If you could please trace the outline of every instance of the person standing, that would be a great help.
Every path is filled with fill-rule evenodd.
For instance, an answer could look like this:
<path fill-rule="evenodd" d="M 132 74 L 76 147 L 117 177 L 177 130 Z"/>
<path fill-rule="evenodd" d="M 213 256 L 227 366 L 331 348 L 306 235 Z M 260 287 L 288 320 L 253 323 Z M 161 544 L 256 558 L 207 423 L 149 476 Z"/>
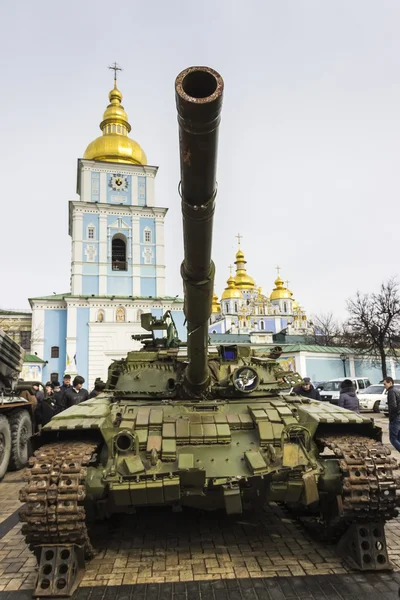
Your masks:
<path fill-rule="evenodd" d="M 88 399 L 89 394 L 87 390 L 83 388 L 83 384 L 86 380 L 81 376 L 77 375 L 74 379 L 71 387 L 65 391 L 64 396 L 64 402 L 66 409 L 72 406 L 80 403 Z"/>
<path fill-rule="evenodd" d="M 102 393 L 106 386 L 106 385 L 107 384 L 100 380 L 97 380 L 96 379 L 94 388 L 91 392 L 88 397 L 89 399 L 97 397 L 100 393 Z"/>
<path fill-rule="evenodd" d="M 296 394 L 307 398 L 316 400 L 320 400 L 320 395 L 318 389 L 314 388 L 309 377 L 304 377 L 300 385 L 294 388 L 293 391 Z"/>
<path fill-rule="evenodd" d="M 53 394 L 52 398 L 53 402 L 53 406 L 54 414 L 57 414 L 65 410 L 64 399 L 64 394 L 58 381 L 53 381 L 52 386 L 53 390 Z"/>
<path fill-rule="evenodd" d="M 69 374 L 65 374 L 63 378 L 63 384 L 59 387 L 63 394 L 64 393 L 71 387 L 71 377 Z"/>
<path fill-rule="evenodd" d="M 360 414 L 359 401 L 354 388 L 353 383 L 350 379 L 346 379 L 342 381 L 340 388 L 340 394 L 338 402 L 338 406 L 354 412 Z"/>
<path fill-rule="evenodd" d="M 390 442 L 396 450 L 400 451 L 400 390 L 394 387 L 394 381 L 392 377 L 387 377 L 383 379 L 383 384 L 387 392 L 387 399 L 389 418 L 389 436 Z"/>

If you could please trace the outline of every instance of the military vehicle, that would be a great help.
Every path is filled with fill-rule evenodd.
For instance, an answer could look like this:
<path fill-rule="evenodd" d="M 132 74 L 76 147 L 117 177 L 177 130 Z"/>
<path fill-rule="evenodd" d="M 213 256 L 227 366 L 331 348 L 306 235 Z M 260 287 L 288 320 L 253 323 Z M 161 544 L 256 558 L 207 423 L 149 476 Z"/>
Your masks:
<path fill-rule="evenodd" d="M 85 560 L 93 555 L 87 523 L 90 518 L 105 518 L 115 513 L 134 512 L 144 506 L 194 507 L 200 509 L 225 509 L 228 514 L 238 514 L 250 506 L 276 500 L 292 508 L 307 522 L 323 529 L 348 530 L 341 542 L 342 552 L 352 557 L 360 569 L 388 567 L 383 522 L 396 516 L 397 489 L 392 470 L 396 463 L 381 441 L 382 433 L 371 419 L 337 407 L 296 396 L 279 394 L 300 381 L 299 375 L 282 370 L 279 365 L 280 348 L 260 356 L 245 346 L 227 345 L 208 349 L 208 327 L 213 293 L 214 265 L 211 259 L 212 226 L 217 187 L 216 178 L 217 143 L 224 83 L 220 75 L 208 67 L 192 67 L 179 74 L 175 84 L 179 129 L 184 255 L 181 271 L 184 287 L 184 310 L 187 321 L 187 345 L 180 342 L 172 314 L 168 311 L 160 318 L 144 313 L 141 323 L 145 333 L 138 336 L 144 347 L 110 364 L 106 390 L 96 398 L 72 407 L 50 420 L 36 440 L 38 448 L 30 462 L 27 486 L 21 491 L 23 532 L 39 563 L 36 593 L 39 597 L 71 594 Z"/>
<path fill-rule="evenodd" d="M 8 470 L 17 470 L 22 468 L 27 464 L 29 456 L 29 441 L 33 433 L 34 402 L 35 398 L 30 395 L 27 387 L 18 382 L 18 376 L 22 369 L 24 350 L 10 337 L 4 331 L 0 329 L 0 480 Z"/>

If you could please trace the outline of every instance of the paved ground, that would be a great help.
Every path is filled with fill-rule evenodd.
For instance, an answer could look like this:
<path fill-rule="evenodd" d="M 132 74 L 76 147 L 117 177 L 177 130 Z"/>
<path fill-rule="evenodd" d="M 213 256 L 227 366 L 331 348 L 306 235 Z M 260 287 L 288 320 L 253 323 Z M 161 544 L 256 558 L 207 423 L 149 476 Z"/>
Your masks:
<path fill-rule="evenodd" d="M 258 513 L 237 517 L 229 517 L 216 513 L 202 514 L 188 509 L 177 515 L 166 509 L 141 511 L 138 515 L 119 516 L 99 525 L 92 533 L 92 539 L 98 553 L 88 566 L 80 587 L 74 597 L 78 600 L 152 600 L 172 598 L 176 600 L 199 599 L 237 600 L 262 598 L 276 600 L 301 598 L 311 600 L 315 598 L 338 600 L 354 598 L 381 598 L 385 600 L 396 598 L 400 582 L 400 520 L 393 521 L 386 526 L 389 554 L 395 569 L 394 573 L 362 575 L 351 570 L 335 553 L 334 547 L 315 541 L 294 521 L 277 506 L 272 504 Z M 8 474 L 0 485 L 0 599 L 17 600 L 30 597 L 35 581 L 35 560 L 23 543 L 17 516 L 18 491 L 22 484 L 21 473 Z M 379 416 L 378 420 L 387 431 L 387 419 Z"/>

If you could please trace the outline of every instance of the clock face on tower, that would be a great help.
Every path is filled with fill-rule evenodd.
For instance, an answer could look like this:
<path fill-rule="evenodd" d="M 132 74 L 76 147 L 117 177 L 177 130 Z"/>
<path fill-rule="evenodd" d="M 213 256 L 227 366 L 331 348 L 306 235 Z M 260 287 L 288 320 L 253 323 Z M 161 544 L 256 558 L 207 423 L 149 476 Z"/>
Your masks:
<path fill-rule="evenodd" d="M 125 176 L 117 174 L 115 174 L 111 176 L 109 183 L 109 187 L 115 191 L 126 191 L 128 187 L 128 178 Z"/>

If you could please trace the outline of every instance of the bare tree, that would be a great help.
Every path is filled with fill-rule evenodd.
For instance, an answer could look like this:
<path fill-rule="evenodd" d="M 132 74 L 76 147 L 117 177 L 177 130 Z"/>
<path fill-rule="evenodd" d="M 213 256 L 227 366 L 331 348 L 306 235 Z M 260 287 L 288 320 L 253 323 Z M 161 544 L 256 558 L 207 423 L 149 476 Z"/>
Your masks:
<path fill-rule="evenodd" d="M 313 315 L 311 320 L 313 325 L 314 333 L 309 336 L 307 341 L 310 343 L 323 346 L 340 346 L 342 342 L 342 327 L 341 325 L 334 316 L 332 312 L 324 314 Z"/>
<path fill-rule="evenodd" d="M 370 356 L 381 365 L 383 379 L 387 374 L 387 358 L 392 357 L 398 360 L 400 347 L 400 298 L 398 282 L 393 278 L 382 284 L 378 293 L 365 294 L 357 293 L 354 299 L 348 300 L 347 305 L 350 316 L 346 324 L 347 331 L 346 336 L 349 344 L 363 354 Z"/>

